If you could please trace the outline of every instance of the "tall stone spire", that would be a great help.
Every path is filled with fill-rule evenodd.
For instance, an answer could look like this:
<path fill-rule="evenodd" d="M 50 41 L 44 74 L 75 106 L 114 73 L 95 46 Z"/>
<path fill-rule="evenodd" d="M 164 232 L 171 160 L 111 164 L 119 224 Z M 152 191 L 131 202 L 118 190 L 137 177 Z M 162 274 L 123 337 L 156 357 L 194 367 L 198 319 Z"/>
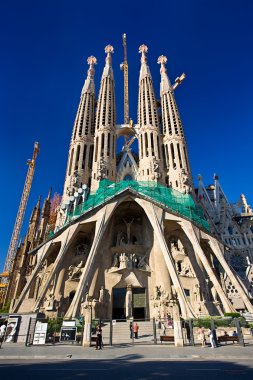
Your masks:
<path fill-rule="evenodd" d="M 94 74 L 95 73 L 94 66 L 97 62 L 96 58 L 94 56 L 90 56 L 87 60 L 89 67 L 87 74 L 87 78 L 85 81 L 81 94 L 80 100 L 74 124 L 70 146 L 65 182 L 64 186 L 63 201 L 75 192 L 75 190 L 83 184 L 90 186 L 92 165 L 94 148 L 95 109 L 95 97 Z"/>
<path fill-rule="evenodd" d="M 163 183 L 165 179 L 163 167 L 163 159 L 161 150 L 162 138 L 160 131 L 158 114 L 152 79 L 146 56 L 148 49 L 146 45 L 141 45 L 139 48 L 139 53 L 141 53 L 141 66 L 139 80 L 138 114 L 139 134 L 139 171 L 138 180 L 148 180 L 157 181 Z"/>
<path fill-rule="evenodd" d="M 47 198 L 44 201 L 41 214 L 41 217 L 37 233 L 36 240 L 36 245 L 38 245 L 40 244 L 46 239 L 48 231 L 48 224 L 50 216 L 51 202 L 51 197 L 52 189 L 50 188 Z"/>
<path fill-rule="evenodd" d="M 113 46 L 109 45 L 105 47 L 106 58 L 104 70 L 102 75 L 98 101 L 96 116 L 95 131 L 94 152 L 95 152 L 93 160 L 92 177 L 91 190 L 93 191 L 97 190 L 100 180 L 107 179 L 115 182 L 116 174 L 116 113 L 115 98 L 114 79 L 112 65 L 112 58 L 111 56 L 114 51 Z"/>
<path fill-rule="evenodd" d="M 158 64 L 162 64 L 160 69 L 161 77 L 160 90 L 162 114 L 162 122 L 164 138 L 163 141 L 163 152 L 165 157 L 167 174 L 166 175 L 166 181 L 167 185 L 181 192 L 186 193 L 191 192 L 193 188 L 192 179 L 188 157 L 187 147 L 182 124 L 174 96 L 174 88 L 171 84 L 166 71 L 165 65 L 167 61 L 166 57 L 162 55 L 158 59 Z"/>

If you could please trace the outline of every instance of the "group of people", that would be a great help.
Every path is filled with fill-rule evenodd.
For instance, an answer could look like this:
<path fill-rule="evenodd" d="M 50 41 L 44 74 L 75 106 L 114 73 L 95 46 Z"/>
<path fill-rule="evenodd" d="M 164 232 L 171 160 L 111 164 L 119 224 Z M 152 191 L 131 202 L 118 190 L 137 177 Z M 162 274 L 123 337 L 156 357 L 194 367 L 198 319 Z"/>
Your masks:
<path fill-rule="evenodd" d="M 217 348 L 218 346 L 218 342 L 217 338 L 216 331 L 215 329 L 210 329 L 209 328 L 207 336 L 208 335 L 210 340 L 211 348 Z M 202 326 L 198 331 L 198 335 L 199 339 L 201 342 L 202 347 L 205 347 L 207 343 L 204 326 L 203 328 Z M 238 335 L 237 331 L 233 331 L 233 332 L 232 336 L 237 337 Z M 228 336 L 228 334 L 225 330 L 224 332 L 224 336 Z"/>
<path fill-rule="evenodd" d="M 131 321 L 129 326 L 130 330 L 130 339 L 134 339 L 132 338 L 138 339 L 139 324 L 138 326 L 137 322 L 134 323 Z"/>

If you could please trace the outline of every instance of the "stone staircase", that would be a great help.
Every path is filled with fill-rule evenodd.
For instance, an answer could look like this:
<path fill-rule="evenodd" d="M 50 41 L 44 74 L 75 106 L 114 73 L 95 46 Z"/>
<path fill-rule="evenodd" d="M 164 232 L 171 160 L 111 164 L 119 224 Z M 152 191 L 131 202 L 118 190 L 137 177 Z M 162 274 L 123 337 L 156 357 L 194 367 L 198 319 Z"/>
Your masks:
<path fill-rule="evenodd" d="M 130 337 L 130 333 L 129 322 L 124 321 L 120 322 L 117 321 L 112 327 L 112 344 L 132 344 L 133 340 Z M 134 339 L 134 343 L 149 344 L 153 343 L 153 321 L 138 321 L 139 331 L 138 335 L 138 339 Z M 110 328 L 110 323 L 105 322 L 102 328 L 103 334 L 103 341 L 104 345 L 109 344 Z"/>

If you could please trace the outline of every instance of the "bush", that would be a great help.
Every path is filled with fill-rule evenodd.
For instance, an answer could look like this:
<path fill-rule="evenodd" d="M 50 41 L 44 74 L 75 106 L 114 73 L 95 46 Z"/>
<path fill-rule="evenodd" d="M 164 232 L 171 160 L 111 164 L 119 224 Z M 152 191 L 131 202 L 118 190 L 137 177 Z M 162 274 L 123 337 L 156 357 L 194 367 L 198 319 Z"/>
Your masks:
<path fill-rule="evenodd" d="M 11 302 L 11 300 L 8 300 L 5 305 L 4 305 L 0 311 L 0 312 L 4 314 L 8 313 L 10 308 Z"/>
<path fill-rule="evenodd" d="M 63 318 L 59 318 L 55 319 L 49 319 L 48 322 L 48 327 L 47 332 L 49 333 L 60 332 L 60 330 L 62 326 Z"/>
<path fill-rule="evenodd" d="M 230 313 L 224 313 L 224 316 L 227 317 L 237 318 L 241 317 L 241 314 L 237 312 L 233 313 L 232 312 Z"/>

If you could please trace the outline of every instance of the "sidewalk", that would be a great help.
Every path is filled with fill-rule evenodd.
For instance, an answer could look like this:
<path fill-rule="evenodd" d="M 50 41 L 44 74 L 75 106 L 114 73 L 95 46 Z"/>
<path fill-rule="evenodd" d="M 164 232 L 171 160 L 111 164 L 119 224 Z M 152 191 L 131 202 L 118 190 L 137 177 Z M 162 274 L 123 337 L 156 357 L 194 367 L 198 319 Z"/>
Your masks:
<path fill-rule="evenodd" d="M 94 347 L 84 348 L 82 346 L 70 345 L 56 345 L 34 346 L 26 347 L 22 344 L 4 343 L 0 351 L 0 360 L 76 360 L 89 360 L 98 359 L 102 360 L 121 359 L 125 359 L 134 361 L 157 360 L 182 360 L 186 359 L 197 360 L 233 360 L 237 361 L 244 360 L 252 360 L 253 354 L 253 345 L 242 347 L 237 344 L 232 344 L 224 345 L 215 349 L 208 347 L 203 348 L 198 346 L 192 347 L 177 348 L 163 344 L 153 345 L 123 345 L 107 346 L 102 350 L 95 351 Z"/>

